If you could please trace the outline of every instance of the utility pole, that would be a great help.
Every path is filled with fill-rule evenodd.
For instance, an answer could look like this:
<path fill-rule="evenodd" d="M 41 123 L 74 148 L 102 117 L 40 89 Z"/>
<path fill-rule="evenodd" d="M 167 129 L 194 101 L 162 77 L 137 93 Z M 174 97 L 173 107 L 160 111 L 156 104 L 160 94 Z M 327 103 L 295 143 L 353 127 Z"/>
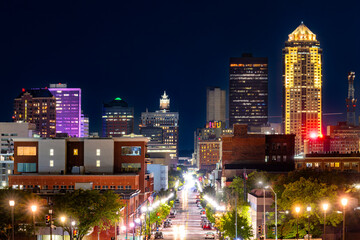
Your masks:
<path fill-rule="evenodd" d="M 266 192 L 264 187 L 263 189 L 263 196 L 264 194 L 263 199 L 263 206 L 264 210 L 263 208 L 264 223 L 264 230 L 263 228 L 264 234 L 264 239 L 266 240 L 266 212 L 265 207 L 266 209 Z"/>
<path fill-rule="evenodd" d="M 237 239 L 237 198 L 238 196 L 236 192 L 235 191 L 236 196 L 235 197 L 235 232 L 236 234 L 235 239 Z"/>

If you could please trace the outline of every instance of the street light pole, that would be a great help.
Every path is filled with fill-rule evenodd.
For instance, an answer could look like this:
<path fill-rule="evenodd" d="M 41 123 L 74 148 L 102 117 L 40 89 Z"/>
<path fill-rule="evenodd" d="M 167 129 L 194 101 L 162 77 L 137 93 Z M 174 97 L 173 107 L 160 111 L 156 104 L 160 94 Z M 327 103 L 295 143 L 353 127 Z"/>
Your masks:
<path fill-rule="evenodd" d="M 35 223 L 35 213 L 37 209 L 37 206 L 36 205 L 32 205 L 31 208 L 33 215 L 33 231 L 34 239 L 36 239 Z"/>
<path fill-rule="evenodd" d="M 12 225 L 12 240 L 16 239 L 14 237 L 14 227 L 15 229 L 14 222 L 14 210 L 15 202 L 14 200 L 10 200 L 9 203 L 9 204 L 11 208 Z"/>
<path fill-rule="evenodd" d="M 298 228 L 298 220 L 300 209 L 301 211 L 300 207 L 296 207 L 295 210 L 297 214 L 296 222 L 297 226 L 297 235 L 296 236 L 297 240 L 299 239 Z"/>
<path fill-rule="evenodd" d="M 60 220 L 62 223 L 62 230 L 63 240 L 64 240 L 64 224 L 66 220 L 66 217 L 65 216 L 61 216 L 60 219 Z"/>
<path fill-rule="evenodd" d="M 270 188 L 273 193 L 274 193 L 275 199 L 275 234 L 276 240 L 278 240 L 278 236 L 277 217 L 278 217 L 277 214 L 278 214 L 277 209 L 277 194 L 271 186 L 267 186 L 264 188 Z"/>
<path fill-rule="evenodd" d="M 263 228 L 264 234 L 264 239 L 266 240 L 266 209 L 265 211 L 266 205 L 266 200 L 265 202 L 266 198 L 265 200 L 266 196 L 266 192 L 264 187 L 263 190 L 263 196 L 264 194 L 263 199 L 263 206 L 264 210 L 263 208 L 264 225 L 264 230 Z"/>
<path fill-rule="evenodd" d="M 343 240 L 345 240 L 345 227 L 346 213 L 346 209 L 345 209 L 348 202 L 348 199 L 347 198 L 343 198 L 341 201 L 341 202 L 343 206 Z"/>
<path fill-rule="evenodd" d="M 323 231 L 323 235 L 324 235 L 323 239 L 325 240 L 326 236 L 326 212 L 328 208 L 328 204 L 326 203 L 323 204 L 324 216 L 324 225 L 323 229 L 324 227 Z"/>
<path fill-rule="evenodd" d="M 309 205 L 307 208 L 308 213 L 309 211 L 308 218 L 308 240 L 310 240 L 310 216 L 311 208 Z"/>

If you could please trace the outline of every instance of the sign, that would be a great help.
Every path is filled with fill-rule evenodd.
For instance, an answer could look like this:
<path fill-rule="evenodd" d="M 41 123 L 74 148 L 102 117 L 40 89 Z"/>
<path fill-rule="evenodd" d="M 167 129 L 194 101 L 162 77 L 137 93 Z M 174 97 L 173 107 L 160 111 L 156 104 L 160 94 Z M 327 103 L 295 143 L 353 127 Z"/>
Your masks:
<path fill-rule="evenodd" d="M 148 197 L 148 200 L 151 205 L 153 202 L 153 196 L 149 196 L 151 197 Z"/>

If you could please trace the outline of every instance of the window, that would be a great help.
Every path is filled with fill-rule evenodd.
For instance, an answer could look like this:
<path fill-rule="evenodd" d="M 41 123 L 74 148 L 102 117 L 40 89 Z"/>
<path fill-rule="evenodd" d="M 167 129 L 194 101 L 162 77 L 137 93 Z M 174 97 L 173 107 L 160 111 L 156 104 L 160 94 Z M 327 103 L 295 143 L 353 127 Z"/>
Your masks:
<path fill-rule="evenodd" d="M 123 190 L 125 188 L 122 186 L 117 186 L 118 189 Z"/>
<path fill-rule="evenodd" d="M 102 186 L 102 189 L 108 189 L 108 186 Z"/>
<path fill-rule="evenodd" d="M 96 167 L 100 167 L 100 160 L 96 160 Z"/>
<path fill-rule="evenodd" d="M 53 189 L 56 190 L 60 189 L 59 188 L 59 186 L 57 185 L 53 185 Z"/>
<path fill-rule="evenodd" d="M 131 188 L 130 184 L 129 186 L 128 184 L 125 188 L 125 189 L 130 190 Z"/>
<path fill-rule="evenodd" d="M 78 155 L 78 149 L 73 149 L 73 155 L 76 156 Z"/>
<path fill-rule="evenodd" d="M 335 167 L 338 168 L 340 167 L 340 163 L 339 162 L 335 162 Z"/>
<path fill-rule="evenodd" d="M 17 163 L 17 171 L 20 172 L 32 172 L 32 173 L 36 172 L 36 163 Z"/>
<path fill-rule="evenodd" d="M 101 186 L 97 185 L 95 187 L 96 190 L 100 190 L 101 188 Z"/>
<path fill-rule="evenodd" d="M 121 164 L 122 168 L 135 169 L 139 169 L 141 168 L 141 164 L 139 163 L 123 163 Z"/>
<path fill-rule="evenodd" d="M 110 186 L 110 189 L 114 189 L 115 191 L 116 187 L 114 186 Z"/>
<path fill-rule="evenodd" d="M 306 163 L 306 167 L 308 168 L 312 168 L 312 163 Z"/>
<path fill-rule="evenodd" d="M 61 188 L 62 189 L 67 189 L 67 186 L 66 185 L 62 185 Z"/>
<path fill-rule="evenodd" d="M 47 190 L 48 189 L 48 185 L 44 185 L 43 188 L 43 189 Z"/>
<path fill-rule="evenodd" d="M 74 185 L 70 185 L 69 184 L 68 189 L 74 190 Z"/>
<path fill-rule="evenodd" d="M 21 146 L 17 147 L 17 155 L 20 156 L 36 156 L 36 148 L 35 146 L 23 147 L 19 147 Z"/>
<path fill-rule="evenodd" d="M 123 146 L 121 152 L 123 156 L 140 156 L 141 154 L 141 147 L 139 146 Z"/>
<path fill-rule="evenodd" d="M 50 160 L 50 167 L 54 167 L 54 160 Z"/>
<path fill-rule="evenodd" d="M 96 149 L 96 156 L 100 156 L 101 154 L 101 150 L 100 149 Z"/>
<path fill-rule="evenodd" d="M 50 149 L 50 156 L 54 156 L 54 149 Z"/>

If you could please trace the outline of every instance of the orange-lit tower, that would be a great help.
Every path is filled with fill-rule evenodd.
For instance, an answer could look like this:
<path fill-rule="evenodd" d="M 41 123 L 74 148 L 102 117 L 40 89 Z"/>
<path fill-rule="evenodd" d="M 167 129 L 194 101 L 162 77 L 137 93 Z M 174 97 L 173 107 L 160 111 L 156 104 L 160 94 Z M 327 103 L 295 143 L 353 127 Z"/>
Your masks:
<path fill-rule="evenodd" d="M 308 138 L 322 137 L 322 50 L 319 41 L 316 40 L 316 35 L 309 30 L 302 22 L 289 36 L 288 41 L 285 42 L 285 47 L 283 50 L 283 84 L 284 88 L 283 99 L 283 116 L 284 132 L 287 134 L 295 134 L 295 153 L 299 154 L 304 152 L 304 140 Z"/>
<path fill-rule="evenodd" d="M 349 83 L 348 90 L 348 98 L 346 99 L 347 109 L 347 125 L 351 126 L 355 126 L 356 125 L 355 112 L 356 104 L 357 100 L 354 95 L 355 90 L 354 86 L 355 72 L 349 72 L 348 77 L 348 85 Z"/>

